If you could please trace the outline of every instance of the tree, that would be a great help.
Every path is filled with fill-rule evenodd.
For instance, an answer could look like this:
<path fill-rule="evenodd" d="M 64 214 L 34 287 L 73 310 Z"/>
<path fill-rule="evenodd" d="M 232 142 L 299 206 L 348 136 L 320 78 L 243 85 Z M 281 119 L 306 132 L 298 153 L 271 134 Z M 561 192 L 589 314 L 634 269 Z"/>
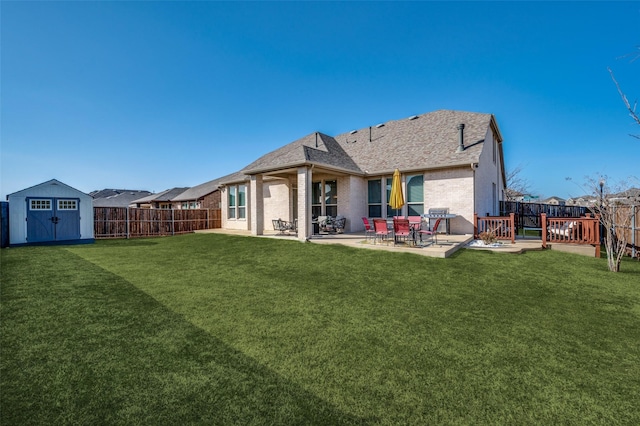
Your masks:
<path fill-rule="evenodd" d="M 626 252 L 629 233 L 627 230 L 631 228 L 631 223 L 635 218 L 635 210 L 631 206 L 640 206 L 640 191 L 634 190 L 629 183 L 630 181 L 614 186 L 609 183 L 606 176 L 601 176 L 597 179 L 588 177 L 587 184 L 597 201 L 594 205 L 589 207 L 593 213 L 599 215 L 601 225 L 604 231 L 604 240 L 609 270 L 613 272 L 619 272 L 622 258 Z"/>
<path fill-rule="evenodd" d="M 523 178 L 521 175 L 523 168 L 522 164 L 506 172 L 506 188 L 505 195 L 508 201 L 516 201 L 517 197 L 529 193 L 530 189 L 530 185 L 527 179 Z"/>
<path fill-rule="evenodd" d="M 637 100 L 633 102 L 633 107 L 622 90 L 613 72 L 609 66 L 607 68 L 621 98 L 631 117 L 636 123 L 636 124 L 640 125 L 640 117 L 636 111 L 637 107 Z M 640 58 L 640 46 L 637 46 L 638 52 L 631 53 L 623 56 L 623 57 L 627 57 L 632 56 L 631 62 L 633 62 L 639 58 Z M 635 135 L 629 135 L 631 136 L 640 139 L 640 135 Z"/>

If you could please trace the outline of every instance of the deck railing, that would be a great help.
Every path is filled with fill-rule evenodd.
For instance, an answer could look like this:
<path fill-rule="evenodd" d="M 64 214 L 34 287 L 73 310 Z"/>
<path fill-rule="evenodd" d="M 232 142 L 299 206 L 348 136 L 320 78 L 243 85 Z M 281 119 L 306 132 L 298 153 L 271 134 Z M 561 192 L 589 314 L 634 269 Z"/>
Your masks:
<path fill-rule="evenodd" d="M 562 243 L 588 245 L 594 245 L 596 249 L 595 257 L 600 257 L 600 222 L 599 215 L 592 217 L 568 218 L 548 218 L 545 213 L 541 214 L 542 230 L 542 245 L 545 249 L 548 243 Z"/>
<path fill-rule="evenodd" d="M 480 217 L 474 212 L 474 238 L 479 238 L 481 233 L 486 232 L 492 232 L 498 240 L 509 240 L 513 243 L 515 243 L 516 226 L 514 213 L 512 213 L 508 216 L 494 216 Z"/>

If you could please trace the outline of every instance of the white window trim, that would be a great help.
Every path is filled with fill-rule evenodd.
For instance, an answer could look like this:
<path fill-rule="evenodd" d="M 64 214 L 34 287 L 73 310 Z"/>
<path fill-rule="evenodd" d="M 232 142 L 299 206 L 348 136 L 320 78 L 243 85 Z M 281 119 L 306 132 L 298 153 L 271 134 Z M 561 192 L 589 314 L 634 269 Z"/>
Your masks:
<path fill-rule="evenodd" d="M 422 174 L 415 174 L 413 175 L 407 175 L 405 178 L 405 186 L 406 186 L 405 190 L 407 199 L 406 203 L 407 209 L 407 213 L 409 209 L 409 206 L 416 205 L 421 205 L 422 207 L 423 215 L 424 213 L 424 204 L 425 206 L 424 197 L 424 175 Z M 415 201 L 409 201 L 409 183 L 411 178 L 415 177 L 418 176 L 422 177 L 422 201 L 417 202 Z"/>
<path fill-rule="evenodd" d="M 72 199 L 57 199 L 57 210 L 68 211 L 77 211 L 78 209 L 78 200 Z M 71 208 L 65 207 L 65 203 L 66 205 L 68 203 L 73 203 L 73 207 Z"/>
<path fill-rule="evenodd" d="M 238 184 L 236 185 L 231 185 L 227 187 L 227 220 L 240 221 L 246 221 L 248 211 L 247 207 L 248 195 L 248 186 L 245 184 Z M 242 206 L 240 203 L 240 187 L 244 187 L 244 203 Z M 232 192 L 235 194 L 235 205 L 233 206 L 229 205 L 229 198 Z M 240 209 L 244 209 L 244 217 L 240 217 Z M 233 208 L 234 212 L 234 217 L 230 217 L 229 213 Z"/>
<path fill-rule="evenodd" d="M 30 211 L 50 211 L 54 208 L 53 207 L 52 199 L 30 199 L 29 208 Z M 48 206 L 47 208 L 42 208 L 41 204 L 44 202 L 47 202 Z M 35 203 L 39 205 L 36 207 Z"/>

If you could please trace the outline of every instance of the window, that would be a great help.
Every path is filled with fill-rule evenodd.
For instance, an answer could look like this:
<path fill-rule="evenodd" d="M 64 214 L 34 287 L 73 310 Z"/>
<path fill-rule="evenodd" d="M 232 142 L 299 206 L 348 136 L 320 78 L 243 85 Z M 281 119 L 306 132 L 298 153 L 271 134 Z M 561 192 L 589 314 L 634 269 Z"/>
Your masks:
<path fill-rule="evenodd" d="M 246 185 L 237 185 L 229 187 L 228 204 L 228 219 L 246 219 Z"/>
<path fill-rule="evenodd" d="M 327 216 L 337 216 L 337 181 L 333 180 L 334 181 L 326 181 L 324 186 L 325 188 L 325 210 Z"/>
<path fill-rule="evenodd" d="M 494 215 L 495 213 L 495 211 L 497 203 L 497 187 L 495 183 L 492 183 L 492 208 Z"/>
<path fill-rule="evenodd" d="M 322 215 L 333 216 L 337 216 L 337 206 L 338 202 L 337 187 L 337 180 L 332 180 L 330 181 L 321 181 L 312 183 L 312 215 L 316 217 Z"/>
<path fill-rule="evenodd" d="M 57 209 L 60 210 L 76 210 L 78 209 L 77 204 L 77 200 L 71 200 L 59 199 L 61 200 L 57 200 Z"/>
<path fill-rule="evenodd" d="M 368 180 L 368 217 L 377 218 L 382 217 L 382 183 L 381 179 L 377 179 L 373 180 Z"/>
<path fill-rule="evenodd" d="M 168 210 L 172 208 L 172 207 L 171 203 L 159 203 L 159 209 L 163 209 Z"/>
<path fill-rule="evenodd" d="M 181 208 L 184 209 L 197 209 L 198 207 L 198 206 L 197 202 L 193 201 L 189 202 L 184 202 L 181 204 Z"/>
<path fill-rule="evenodd" d="M 407 200 L 408 216 L 416 216 L 424 214 L 424 203 L 423 180 L 423 175 L 416 175 L 412 176 L 407 176 L 406 180 L 407 196 Z"/>
<path fill-rule="evenodd" d="M 322 195 L 322 182 L 312 182 L 312 216 L 317 217 L 322 215 L 322 205 L 321 201 Z"/>
<path fill-rule="evenodd" d="M 493 148 L 493 162 L 495 165 L 497 158 L 497 140 L 496 142 L 493 138 L 492 140 Z"/>
<path fill-rule="evenodd" d="M 392 178 L 386 178 L 386 197 L 387 213 L 387 217 L 393 217 L 394 215 L 398 215 L 400 212 L 396 210 L 391 208 L 389 205 L 391 191 L 392 183 Z"/>
<path fill-rule="evenodd" d="M 30 199 L 30 207 L 29 205 L 30 210 L 51 210 L 52 208 L 50 199 L 46 199 L 36 200 L 32 199 L 31 201 Z"/>

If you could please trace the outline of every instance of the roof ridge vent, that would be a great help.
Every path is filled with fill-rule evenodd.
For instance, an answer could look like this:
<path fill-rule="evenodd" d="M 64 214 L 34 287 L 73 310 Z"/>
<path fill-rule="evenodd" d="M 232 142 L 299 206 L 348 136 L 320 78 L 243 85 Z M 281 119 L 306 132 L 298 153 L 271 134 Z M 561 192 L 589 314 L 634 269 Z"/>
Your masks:
<path fill-rule="evenodd" d="M 418 118 L 420 116 L 416 115 L 414 115 L 408 118 L 410 120 L 414 120 Z"/>
<path fill-rule="evenodd" d="M 357 130 L 353 130 L 348 133 L 353 134 L 357 133 Z"/>
<path fill-rule="evenodd" d="M 380 123 L 378 124 L 374 127 L 379 128 L 384 127 L 385 125 L 384 123 Z"/>

